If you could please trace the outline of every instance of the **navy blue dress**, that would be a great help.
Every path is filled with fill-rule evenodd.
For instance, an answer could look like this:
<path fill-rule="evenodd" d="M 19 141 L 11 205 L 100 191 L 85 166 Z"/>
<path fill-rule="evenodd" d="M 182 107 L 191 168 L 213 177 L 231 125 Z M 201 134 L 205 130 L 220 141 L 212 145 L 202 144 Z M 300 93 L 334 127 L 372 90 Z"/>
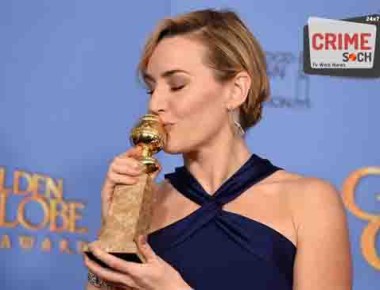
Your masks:
<path fill-rule="evenodd" d="M 275 166 L 268 160 L 252 154 L 248 161 L 232 176 L 224 182 L 218 190 L 212 195 L 207 194 L 200 184 L 184 166 L 175 169 L 175 172 L 164 175 L 181 194 L 200 205 L 201 207 L 189 215 L 163 228 L 148 234 L 148 241 L 157 254 L 175 268 L 189 285 L 197 290 L 221 290 L 225 289 L 252 290 L 291 290 L 293 282 L 293 268 L 296 250 L 292 242 L 275 230 L 259 222 L 235 213 L 224 211 L 222 206 L 236 198 L 253 185 L 281 168 Z"/>

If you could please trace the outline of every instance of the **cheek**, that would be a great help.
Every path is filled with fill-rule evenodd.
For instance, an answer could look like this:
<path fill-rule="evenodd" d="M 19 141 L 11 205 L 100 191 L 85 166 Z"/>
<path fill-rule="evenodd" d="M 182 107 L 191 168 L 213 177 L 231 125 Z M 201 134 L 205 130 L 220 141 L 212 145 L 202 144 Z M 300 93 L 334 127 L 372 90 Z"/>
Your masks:
<path fill-rule="evenodd" d="M 171 111 L 178 124 L 173 132 L 172 137 L 177 137 L 180 139 L 184 138 L 194 140 L 204 139 L 208 135 L 215 133 L 223 123 L 225 116 L 223 109 L 221 98 L 215 97 L 211 94 L 198 95 L 194 94 L 188 98 L 179 100 L 174 104 Z"/>
<path fill-rule="evenodd" d="M 179 122 L 189 121 L 193 122 L 194 121 L 196 122 L 204 119 L 208 119 L 213 117 L 216 113 L 220 113 L 222 109 L 222 92 L 220 88 L 216 85 L 208 83 L 197 84 L 197 88 L 193 89 L 189 89 L 186 93 L 182 95 L 178 95 L 178 98 L 173 98 L 169 110 L 175 117 Z"/>
<path fill-rule="evenodd" d="M 167 108 L 173 122 L 176 123 L 171 129 L 168 135 L 168 143 L 166 149 L 167 153 L 178 153 L 192 150 L 200 144 L 211 138 L 211 136 L 215 136 L 218 131 L 224 124 L 225 116 L 223 104 L 223 92 L 221 88 L 211 82 L 200 84 L 198 83 L 196 87 L 192 88 L 182 94 L 178 94 L 170 97 Z"/>
<path fill-rule="evenodd" d="M 196 104 L 192 103 L 182 108 L 178 108 L 177 115 L 179 118 L 177 123 L 168 133 L 168 138 L 166 147 L 164 151 L 170 154 L 177 154 L 190 152 L 207 141 L 218 132 L 223 125 L 223 118 L 220 108 L 207 102 L 206 103 L 200 102 Z"/>

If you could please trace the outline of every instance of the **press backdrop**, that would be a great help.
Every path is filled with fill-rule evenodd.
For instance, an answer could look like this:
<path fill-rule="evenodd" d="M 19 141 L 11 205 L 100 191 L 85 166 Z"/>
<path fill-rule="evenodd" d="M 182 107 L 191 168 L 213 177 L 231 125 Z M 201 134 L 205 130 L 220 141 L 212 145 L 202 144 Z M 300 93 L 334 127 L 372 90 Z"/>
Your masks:
<path fill-rule="evenodd" d="M 193 1 L 57 0 L 2 0 L 0 4 L 0 275 L 0 290 L 47 289 L 83 289 L 87 277 L 80 253 L 81 245 L 96 238 L 100 217 L 100 190 L 106 170 L 113 157 L 129 147 L 128 134 L 136 119 L 146 111 L 148 97 L 136 76 L 136 67 L 144 41 L 159 19 L 183 12 L 206 7 L 231 8 L 238 12 L 262 44 L 266 52 L 272 88 L 272 100 L 265 105 L 263 122 L 249 132 L 247 139 L 252 151 L 270 159 L 276 164 L 289 170 L 330 180 L 341 191 L 343 197 L 351 192 L 355 195 L 354 202 L 346 202 L 354 263 L 354 290 L 379 290 L 380 281 L 379 208 L 380 194 L 380 114 L 380 79 L 365 79 L 304 75 L 301 70 L 302 30 L 309 16 L 339 19 L 366 15 L 380 12 L 378 1 L 333 0 L 309 1 Z M 170 156 L 159 153 L 165 173 L 182 164 L 180 156 Z M 350 187 L 349 182 L 357 182 L 357 187 Z"/>

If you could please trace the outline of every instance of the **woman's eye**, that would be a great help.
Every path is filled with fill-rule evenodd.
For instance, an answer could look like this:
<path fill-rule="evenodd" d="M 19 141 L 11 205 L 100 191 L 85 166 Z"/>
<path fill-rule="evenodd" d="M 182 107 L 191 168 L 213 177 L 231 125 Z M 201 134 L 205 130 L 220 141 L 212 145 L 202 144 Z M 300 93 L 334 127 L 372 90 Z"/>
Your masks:
<path fill-rule="evenodd" d="M 178 91 L 185 87 L 185 85 L 179 85 L 181 86 L 177 86 L 171 87 L 171 91 Z"/>
<path fill-rule="evenodd" d="M 148 95 L 152 95 L 154 93 L 154 89 L 146 88 L 146 92 Z"/>

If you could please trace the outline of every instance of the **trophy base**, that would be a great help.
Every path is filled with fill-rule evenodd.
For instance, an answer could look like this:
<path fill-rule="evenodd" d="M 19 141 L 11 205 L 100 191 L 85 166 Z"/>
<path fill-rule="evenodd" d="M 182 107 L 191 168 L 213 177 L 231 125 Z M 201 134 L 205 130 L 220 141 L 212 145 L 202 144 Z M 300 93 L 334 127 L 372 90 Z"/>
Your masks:
<path fill-rule="evenodd" d="M 142 263 L 141 259 L 139 257 L 136 253 L 124 253 L 110 252 L 109 254 L 129 262 Z M 88 251 L 84 251 L 87 257 L 101 266 L 108 269 L 111 269 L 111 267 L 110 267 L 102 261 L 97 258 L 92 252 Z"/>

